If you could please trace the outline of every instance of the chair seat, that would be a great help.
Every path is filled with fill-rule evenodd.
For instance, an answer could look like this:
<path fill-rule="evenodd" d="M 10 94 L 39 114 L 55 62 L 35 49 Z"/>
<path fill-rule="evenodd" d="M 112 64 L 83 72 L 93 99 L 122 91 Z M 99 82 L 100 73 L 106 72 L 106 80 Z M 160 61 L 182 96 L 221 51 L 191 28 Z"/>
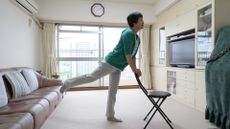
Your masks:
<path fill-rule="evenodd" d="M 147 95 L 150 97 L 161 98 L 167 97 L 172 95 L 168 92 L 162 91 L 149 91 Z"/>

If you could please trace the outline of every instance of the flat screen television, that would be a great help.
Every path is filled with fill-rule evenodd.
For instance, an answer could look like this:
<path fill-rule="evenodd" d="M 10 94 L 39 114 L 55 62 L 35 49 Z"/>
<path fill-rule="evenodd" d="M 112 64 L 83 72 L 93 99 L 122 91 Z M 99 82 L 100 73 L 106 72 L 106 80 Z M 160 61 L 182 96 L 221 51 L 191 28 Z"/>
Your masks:
<path fill-rule="evenodd" d="M 195 64 L 195 38 L 188 38 L 190 39 L 185 39 L 177 41 L 178 40 L 173 41 L 169 43 L 169 64 L 173 67 L 193 68 L 194 68 Z"/>

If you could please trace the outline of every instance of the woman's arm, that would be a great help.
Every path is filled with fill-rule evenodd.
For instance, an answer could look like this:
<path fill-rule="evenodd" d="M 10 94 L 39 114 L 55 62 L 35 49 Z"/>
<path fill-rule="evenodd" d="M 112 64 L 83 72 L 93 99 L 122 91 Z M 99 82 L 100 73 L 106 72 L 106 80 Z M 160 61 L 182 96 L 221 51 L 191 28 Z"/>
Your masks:
<path fill-rule="evenodd" d="M 127 55 L 126 56 L 127 63 L 128 63 L 130 67 L 133 72 L 134 73 L 138 75 L 139 76 L 141 76 L 141 73 L 140 69 L 137 69 L 136 66 L 135 58 L 134 57 L 133 59 L 131 54 Z"/>

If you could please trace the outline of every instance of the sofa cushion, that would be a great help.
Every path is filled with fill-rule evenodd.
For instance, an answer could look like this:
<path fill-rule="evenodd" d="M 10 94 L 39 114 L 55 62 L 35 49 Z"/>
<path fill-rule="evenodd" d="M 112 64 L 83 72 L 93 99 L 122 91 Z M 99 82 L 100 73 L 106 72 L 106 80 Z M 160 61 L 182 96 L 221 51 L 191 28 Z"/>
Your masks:
<path fill-rule="evenodd" d="M 1 107 L 5 106 L 8 102 L 8 96 L 7 96 L 5 87 L 2 76 L 0 73 L 0 107 Z"/>
<path fill-rule="evenodd" d="M 27 112 L 31 113 L 34 119 L 34 128 L 32 129 L 40 129 L 42 125 L 45 121 L 47 118 L 49 114 L 49 112 L 48 108 L 42 107 L 44 106 L 40 104 L 28 103 L 9 103 L 9 104 L 1 108 L 0 113 L 0 115 L 4 115 L 18 113 L 22 113 L 23 111 L 23 113 Z"/>
<path fill-rule="evenodd" d="M 16 113 L 12 114 L 0 115 L 0 129 L 33 129 L 34 127 L 34 123 L 33 116 L 29 113 Z"/>
<path fill-rule="evenodd" d="M 31 91 L 33 91 L 37 89 L 38 89 L 39 86 L 36 74 L 34 72 L 32 69 L 23 69 L 22 72 L 23 77 L 24 76 L 26 81 L 27 81 L 29 88 L 30 86 Z"/>
<path fill-rule="evenodd" d="M 51 92 L 53 91 L 49 92 L 40 92 L 40 89 L 37 90 L 29 95 L 13 99 L 12 98 L 9 102 L 11 105 L 11 103 L 20 102 L 24 102 L 22 101 L 29 102 L 31 100 L 45 99 L 46 100 L 49 102 L 50 111 L 54 110 L 57 105 L 59 104 L 60 100 L 60 99 L 56 92 Z M 1 113 L 1 109 L 0 111 Z"/>
<path fill-rule="evenodd" d="M 15 98 L 22 96 L 24 96 L 30 93 L 31 91 L 25 79 L 24 78 L 19 72 L 13 71 L 14 72 L 9 72 L 5 73 L 5 76 L 9 82 L 12 88 L 12 97 Z"/>

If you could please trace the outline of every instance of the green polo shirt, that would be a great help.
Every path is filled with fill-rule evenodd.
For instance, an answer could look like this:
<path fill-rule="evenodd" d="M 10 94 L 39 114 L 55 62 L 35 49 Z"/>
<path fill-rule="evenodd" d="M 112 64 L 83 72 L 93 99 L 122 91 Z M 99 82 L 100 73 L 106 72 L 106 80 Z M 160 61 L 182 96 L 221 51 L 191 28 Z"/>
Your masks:
<path fill-rule="evenodd" d="M 135 38 L 135 34 L 131 28 L 125 28 L 127 29 L 123 30 L 119 41 L 117 45 L 113 50 L 113 51 L 108 54 L 105 58 L 105 61 L 115 67 L 121 70 L 125 70 L 124 69 L 128 64 L 126 59 L 126 55 L 127 55 L 131 54 L 133 58 L 134 58 L 137 52 L 138 48 L 140 44 L 140 39 L 138 35 L 136 35 L 136 41 Z"/>

